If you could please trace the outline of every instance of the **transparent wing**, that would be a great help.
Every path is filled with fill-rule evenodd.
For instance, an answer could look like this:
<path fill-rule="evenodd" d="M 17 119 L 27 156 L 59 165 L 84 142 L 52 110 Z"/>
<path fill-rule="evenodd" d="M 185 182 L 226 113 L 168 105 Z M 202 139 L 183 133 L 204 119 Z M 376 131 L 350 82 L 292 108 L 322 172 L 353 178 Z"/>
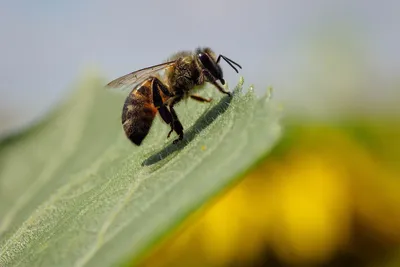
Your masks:
<path fill-rule="evenodd" d="M 174 65 L 176 61 L 176 60 L 173 61 L 171 61 L 156 65 L 138 70 L 131 73 L 125 75 L 114 80 L 107 84 L 108 89 L 109 88 L 116 88 L 124 90 L 125 89 L 131 89 L 136 86 L 136 85 L 141 83 L 152 74 L 159 72 Z"/>

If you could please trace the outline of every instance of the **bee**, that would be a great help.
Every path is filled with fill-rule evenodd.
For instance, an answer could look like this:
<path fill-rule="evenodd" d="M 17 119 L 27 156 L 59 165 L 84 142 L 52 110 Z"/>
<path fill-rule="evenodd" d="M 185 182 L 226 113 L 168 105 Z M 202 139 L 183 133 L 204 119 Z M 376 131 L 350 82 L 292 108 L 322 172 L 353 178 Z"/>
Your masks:
<path fill-rule="evenodd" d="M 226 91 L 217 81 L 224 85 L 223 73 L 219 63 L 222 58 L 238 73 L 237 67 L 241 69 L 241 66 L 232 60 L 222 55 L 217 56 L 209 47 L 206 48 L 198 48 L 194 52 L 188 51 L 182 51 L 175 54 L 164 63 L 141 69 L 118 78 L 107 84 L 107 87 L 116 88 L 132 88 L 124 103 L 121 118 L 124 131 L 128 139 L 135 144 L 139 146 L 147 135 L 152 125 L 154 119 L 157 113 L 161 116 L 162 120 L 170 126 L 170 130 L 167 136 L 168 139 L 173 131 L 177 132 L 178 138 L 172 142 L 175 144 L 184 138 L 183 127 L 176 113 L 174 106 L 182 100 L 190 98 L 197 101 L 206 103 L 212 100 L 193 93 L 195 87 L 205 84 L 207 82 L 212 84 L 222 93 L 231 96 L 230 92 Z"/>

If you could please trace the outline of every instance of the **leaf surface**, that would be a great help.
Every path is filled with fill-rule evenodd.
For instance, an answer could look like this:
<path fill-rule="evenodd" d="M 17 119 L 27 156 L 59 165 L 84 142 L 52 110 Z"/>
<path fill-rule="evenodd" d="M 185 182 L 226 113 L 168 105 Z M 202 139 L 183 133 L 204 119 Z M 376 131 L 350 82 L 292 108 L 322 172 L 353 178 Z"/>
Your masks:
<path fill-rule="evenodd" d="M 140 147 L 136 147 L 127 140 L 123 133 L 120 118 L 124 97 L 105 91 L 102 87 L 103 81 L 92 77 L 83 82 L 75 94 L 47 120 L 26 133 L 0 144 L 0 266 L 108 266 L 125 263 L 140 256 L 186 217 L 212 197 L 233 184 L 269 152 L 280 136 L 279 112 L 267 96 L 259 99 L 250 88 L 247 93 L 242 92 L 243 80 L 239 82 L 231 98 L 222 95 L 214 88 L 206 88 L 200 92 L 215 98 L 209 105 L 189 100 L 178 105 L 177 112 L 185 129 L 185 139 L 175 146 L 171 141 L 177 137 L 166 138 L 169 128 L 157 117 L 148 136 Z"/>

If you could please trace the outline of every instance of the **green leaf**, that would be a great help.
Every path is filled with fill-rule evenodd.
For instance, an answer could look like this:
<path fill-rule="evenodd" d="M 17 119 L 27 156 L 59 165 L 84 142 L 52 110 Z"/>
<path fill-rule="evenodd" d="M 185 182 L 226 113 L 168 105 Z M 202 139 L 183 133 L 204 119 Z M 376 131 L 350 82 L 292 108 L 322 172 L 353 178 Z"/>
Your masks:
<path fill-rule="evenodd" d="M 241 91 L 243 80 L 237 85 L 232 98 L 222 95 L 214 87 L 201 90 L 203 94 L 212 94 L 214 100 L 210 105 L 189 101 L 179 104 L 177 112 L 185 129 L 185 137 L 182 143 L 173 146 L 172 140 L 177 137 L 166 138 L 169 128 L 157 117 L 149 135 L 140 147 L 134 146 L 123 134 L 120 118 L 124 96 L 108 92 L 102 87 L 103 81 L 92 77 L 81 84 L 80 88 L 55 114 L 33 129 L 0 145 L 0 266 L 108 266 L 126 263 L 141 256 L 185 218 L 212 197 L 236 182 L 252 167 L 266 156 L 280 136 L 279 113 L 268 97 L 258 98 L 250 88 L 245 94 Z"/>

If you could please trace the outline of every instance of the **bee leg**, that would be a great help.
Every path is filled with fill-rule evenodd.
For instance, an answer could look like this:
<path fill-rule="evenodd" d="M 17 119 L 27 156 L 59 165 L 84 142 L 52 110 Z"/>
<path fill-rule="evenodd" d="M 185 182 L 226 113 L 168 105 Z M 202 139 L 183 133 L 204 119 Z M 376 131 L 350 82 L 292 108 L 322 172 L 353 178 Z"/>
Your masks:
<path fill-rule="evenodd" d="M 170 110 L 173 120 L 173 129 L 178 135 L 179 136 L 178 139 L 174 140 L 173 143 L 175 144 L 182 140 L 183 138 L 183 127 L 177 116 L 177 115 L 173 107 L 174 106 L 170 106 Z M 171 131 L 170 134 L 172 131 L 171 129 Z"/>
<path fill-rule="evenodd" d="M 161 116 L 161 117 L 164 121 L 165 122 L 170 125 L 171 129 L 166 137 L 169 138 L 171 134 L 174 130 L 173 124 L 172 121 L 173 121 L 172 116 L 170 112 L 166 106 L 163 106 L 158 109 L 158 110 Z"/>
<path fill-rule="evenodd" d="M 177 117 L 175 110 L 174 111 L 173 107 L 171 113 L 167 110 L 167 111 L 169 114 L 169 116 L 173 116 L 171 118 L 172 121 L 169 123 L 171 127 L 171 129 L 168 134 L 167 137 L 168 138 L 170 137 L 171 133 L 175 130 L 179 136 L 179 139 L 180 141 L 183 137 L 183 127 L 180 122 L 178 118 Z M 175 140 L 174 142 L 175 144 L 178 140 Z M 174 115 L 171 114 L 172 113 L 172 111 Z"/>
<path fill-rule="evenodd" d="M 158 79 L 159 78 L 153 77 L 153 82 L 152 86 L 153 90 L 157 89 L 159 90 L 158 93 L 158 95 L 160 90 L 164 95 L 171 97 L 174 95 L 168 90 L 167 86 Z"/>
<path fill-rule="evenodd" d="M 152 77 L 152 88 L 153 102 L 154 106 L 158 109 L 164 105 L 161 94 L 161 92 L 165 95 L 172 97 L 172 96 L 168 90 L 168 89 L 158 78 L 154 77 Z"/>
<path fill-rule="evenodd" d="M 202 102 L 210 102 L 213 100 L 210 98 L 204 98 L 201 96 L 193 94 L 194 95 L 190 95 L 191 98 L 197 101 Z"/>
<path fill-rule="evenodd" d="M 204 75 L 207 79 L 210 82 L 215 86 L 216 86 L 218 90 L 222 93 L 227 94 L 229 96 L 231 96 L 231 93 L 227 91 L 226 92 L 222 86 L 221 86 L 216 82 L 217 80 L 207 69 L 203 69 L 202 71 L 202 75 Z"/>
<path fill-rule="evenodd" d="M 169 107 L 169 110 L 172 117 L 171 127 L 171 131 L 169 132 L 168 137 L 169 137 L 173 130 L 174 131 L 178 134 L 179 138 L 172 143 L 176 144 L 179 141 L 183 139 L 183 127 L 178 117 L 174 108 L 174 105 L 179 102 L 182 98 L 184 96 L 180 95 L 176 95 L 172 97 L 165 103 L 164 104 Z"/>
<path fill-rule="evenodd" d="M 171 114 L 166 106 L 162 106 L 158 108 L 159 113 L 161 117 L 164 121 L 165 123 L 170 124 L 171 124 L 172 120 L 172 116 Z"/>
<path fill-rule="evenodd" d="M 165 95 L 169 96 L 172 101 L 173 99 L 173 95 L 169 92 L 167 87 L 157 78 L 153 77 L 152 85 L 153 95 L 153 102 L 155 106 L 156 106 L 161 117 L 164 121 L 166 123 L 170 125 L 171 129 L 169 133 L 168 134 L 167 138 L 169 138 L 171 133 L 175 130 L 174 129 L 173 117 L 167 106 L 168 106 L 168 103 L 163 103 L 162 100 L 160 93 L 161 92 Z"/>
<path fill-rule="evenodd" d="M 175 143 L 183 138 L 183 127 L 181 123 L 178 118 L 173 106 L 182 99 L 182 95 L 177 95 L 172 97 L 167 101 L 157 108 L 162 118 L 165 122 L 171 126 L 171 129 L 167 136 L 168 139 L 174 130 L 179 136 L 178 140 L 175 140 L 174 143 Z"/>
<path fill-rule="evenodd" d="M 168 134 L 167 137 L 168 138 L 169 138 L 171 134 L 174 130 L 173 126 L 171 124 L 171 129 Z"/>

